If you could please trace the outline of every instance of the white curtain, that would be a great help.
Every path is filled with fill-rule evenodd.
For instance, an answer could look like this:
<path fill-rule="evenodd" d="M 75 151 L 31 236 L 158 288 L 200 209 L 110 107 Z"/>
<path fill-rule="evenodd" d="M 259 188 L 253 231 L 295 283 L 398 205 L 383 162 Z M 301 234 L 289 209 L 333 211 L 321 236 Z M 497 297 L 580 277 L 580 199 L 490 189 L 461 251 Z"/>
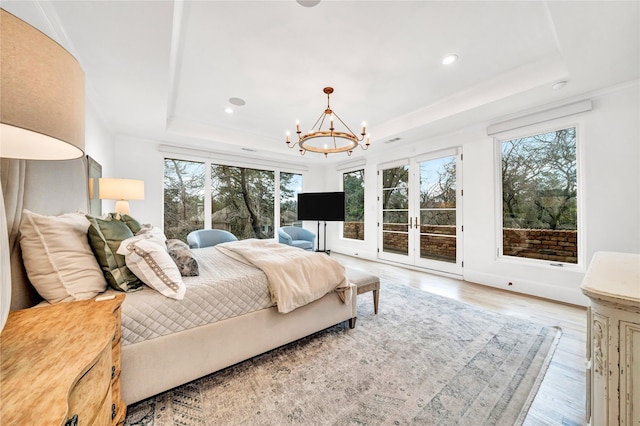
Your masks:
<path fill-rule="evenodd" d="M 8 239 L 6 215 L 5 215 L 2 186 L 0 184 L 0 272 L 0 332 L 3 329 L 6 322 L 10 307 L 11 301 L 11 282 L 9 246 Z"/>
<path fill-rule="evenodd" d="M 18 160 L 0 159 L 0 166 L 0 281 L 0 331 L 4 328 L 11 305 L 12 281 L 11 254 L 17 251 L 19 242 L 17 236 L 23 200 L 25 160 Z"/>

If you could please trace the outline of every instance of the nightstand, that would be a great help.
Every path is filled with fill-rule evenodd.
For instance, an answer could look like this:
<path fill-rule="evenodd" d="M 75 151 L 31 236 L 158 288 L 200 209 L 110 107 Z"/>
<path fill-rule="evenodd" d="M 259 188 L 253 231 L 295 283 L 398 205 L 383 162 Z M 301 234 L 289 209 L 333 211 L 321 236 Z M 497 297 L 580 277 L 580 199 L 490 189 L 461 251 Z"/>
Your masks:
<path fill-rule="evenodd" d="M 119 294 L 110 300 L 100 301 L 91 300 L 65 303 L 10 312 L 6 325 L 0 336 L 0 414 L 3 424 L 92 425 L 118 425 L 124 422 L 126 410 L 120 391 L 120 360 L 121 356 L 120 337 L 121 330 L 120 307 L 125 296 Z"/>

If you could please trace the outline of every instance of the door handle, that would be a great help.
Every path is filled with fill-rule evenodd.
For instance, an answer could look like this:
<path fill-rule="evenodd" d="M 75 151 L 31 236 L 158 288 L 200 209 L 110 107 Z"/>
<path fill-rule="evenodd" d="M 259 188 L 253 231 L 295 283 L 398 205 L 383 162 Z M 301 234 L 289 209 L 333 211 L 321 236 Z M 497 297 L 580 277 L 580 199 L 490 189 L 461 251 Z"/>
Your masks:
<path fill-rule="evenodd" d="M 408 218 L 410 219 L 409 222 L 409 229 L 412 229 L 413 225 L 413 217 Z"/>

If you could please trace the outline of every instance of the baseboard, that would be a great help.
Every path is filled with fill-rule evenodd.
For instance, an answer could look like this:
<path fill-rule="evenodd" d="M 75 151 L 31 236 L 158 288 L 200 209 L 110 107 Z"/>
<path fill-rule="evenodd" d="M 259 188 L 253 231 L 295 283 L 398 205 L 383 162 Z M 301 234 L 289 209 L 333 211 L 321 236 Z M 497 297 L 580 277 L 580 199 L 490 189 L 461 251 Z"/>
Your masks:
<path fill-rule="evenodd" d="M 515 286 L 505 286 L 505 277 L 497 275 L 474 271 L 464 270 L 464 280 L 470 282 L 488 286 L 516 293 L 525 294 L 579 306 L 589 306 L 589 299 L 581 292 L 580 288 L 571 288 L 530 280 L 518 280 Z"/>
<path fill-rule="evenodd" d="M 359 250 L 350 250 L 336 249 L 332 249 L 331 252 L 343 255 L 352 257 L 359 258 L 370 261 L 379 261 L 376 256 L 376 252 L 370 252 Z"/>

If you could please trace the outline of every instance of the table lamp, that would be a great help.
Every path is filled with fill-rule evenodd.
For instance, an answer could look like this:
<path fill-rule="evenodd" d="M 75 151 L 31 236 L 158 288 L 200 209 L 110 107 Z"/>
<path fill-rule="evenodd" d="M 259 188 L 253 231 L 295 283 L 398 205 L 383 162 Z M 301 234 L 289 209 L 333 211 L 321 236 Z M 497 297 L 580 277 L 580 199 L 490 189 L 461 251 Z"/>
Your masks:
<path fill-rule="evenodd" d="M 43 33 L 3 9 L 0 9 L 0 158 L 39 160 L 61 160 L 77 158 L 84 155 L 84 132 L 85 100 L 84 73 L 76 59 L 61 46 Z M 11 303 L 11 285 L 10 250 L 3 192 L 0 184 L 0 332 L 5 325 Z"/>
<path fill-rule="evenodd" d="M 99 199 L 107 199 L 116 200 L 115 211 L 118 215 L 118 217 L 122 214 L 130 215 L 129 200 L 144 200 L 144 181 L 131 179 L 109 178 L 99 178 Z"/>

